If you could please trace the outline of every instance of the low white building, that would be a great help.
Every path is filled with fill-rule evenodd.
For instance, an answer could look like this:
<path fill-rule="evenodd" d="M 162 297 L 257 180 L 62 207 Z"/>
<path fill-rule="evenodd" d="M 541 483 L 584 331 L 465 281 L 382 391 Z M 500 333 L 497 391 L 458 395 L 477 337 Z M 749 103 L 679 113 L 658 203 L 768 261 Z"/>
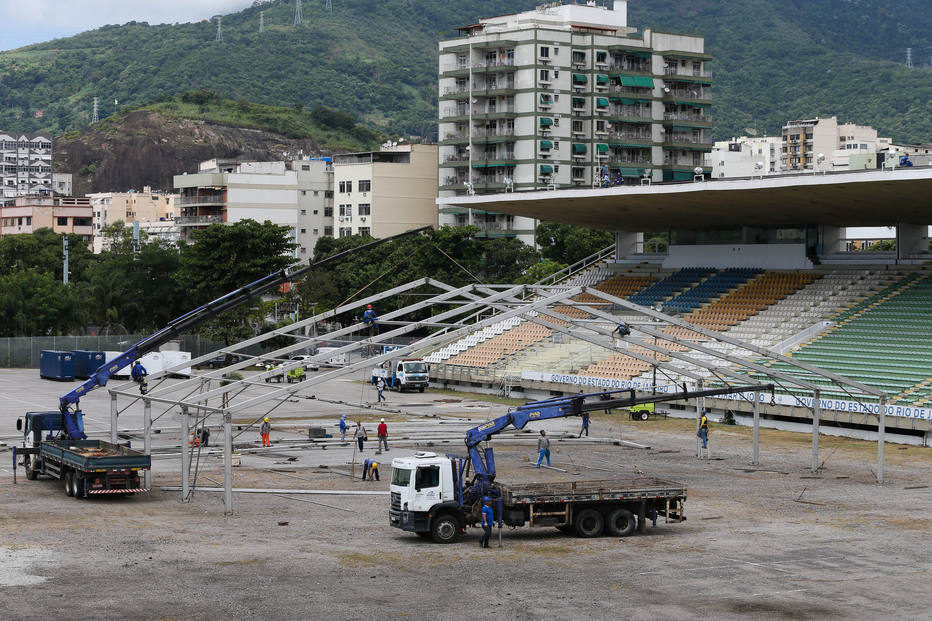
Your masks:
<path fill-rule="evenodd" d="M 761 137 L 750 137 L 744 136 L 739 138 L 733 138 L 729 141 L 720 141 L 715 143 L 709 157 L 713 178 L 749 177 L 753 176 L 775 174 L 779 172 L 781 138 L 773 136 Z"/>

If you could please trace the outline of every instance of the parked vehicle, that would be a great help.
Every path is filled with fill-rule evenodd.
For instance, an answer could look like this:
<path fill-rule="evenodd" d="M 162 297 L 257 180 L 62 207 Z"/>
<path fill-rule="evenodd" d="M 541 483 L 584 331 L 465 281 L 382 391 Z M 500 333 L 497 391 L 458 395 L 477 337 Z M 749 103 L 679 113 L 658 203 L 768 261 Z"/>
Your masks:
<path fill-rule="evenodd" d="M 387 387 L 402 392 L 406 390 L 417 390 L 422 393 L 429 384 L 428 365 L 422 358 L 400 358 L 389 361 L 372 370 L 371 379 L 373 383 L 380 377 L 385 381 Z"/>

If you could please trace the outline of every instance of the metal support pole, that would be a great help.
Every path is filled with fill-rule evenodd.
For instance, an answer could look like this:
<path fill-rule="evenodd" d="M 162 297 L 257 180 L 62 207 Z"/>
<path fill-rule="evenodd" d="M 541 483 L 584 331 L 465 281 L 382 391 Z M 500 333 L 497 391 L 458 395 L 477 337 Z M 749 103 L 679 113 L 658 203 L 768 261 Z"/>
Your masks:
<path fill-rule="evenodd" d="M 696 397 L 696 446 L 697 444 L 696 454 L 697 458 L 701 458 L 701 453 L 702 447 L 701 440 L 698 435 L 704 402 L 702 397 Z M 701 379 L 697 381 L 697 391 L 703 391 L 703 380 Z"/>
<path fill-rule="evenodd" d="M 811 469 L 812 473 L 817 473 L 819 469 L 819 459 L 818 455 L 819 449 L 819 432 L 820 416 L 821 412 L 820 407 L 820 390 L 815 390 L 813 394 L 813 410 L 812 433 L 812 460 Z"/>
<path fill-rule="evenodd" d="M 223 415 L 224 432 L 224 514 L 229 516 L 233 514 L 232 503 L 232 449 L 233 445 L 232 440 L 232 414 L 225 411 Z"/>
<path fill-rule="evenodd" d="M 753 442 L 752 465 L 759 465 L 759 435 L 760 413 L 760 391 L 755 390 L 753 406 Z"/>
<path fill-rule="evenodd" d="M 878 451 L 877 480 L 878 484 L 884 483 L 884 461 L 885 439 L 885 419 L 886 395 L 880 397 L 879 404 L 880 408 L 878 417 Z"/>
<path fill-rule="evenodd" d="M 151 407 L 151 400 L 144 400 L 144 453 L 151 456 L 151 428 L 152 424 Z M 151 489 L 151 469 L 144 471 L 144 487 L 147 489 Z"/>
<path fill-rule="evenodd" d="M 116 444 L 118 441 L 118 410 L 117 395 L 112 393 L 111 394 L 111 418 L 110 439 L 111 443 Z"/>
<path fill-rule="evenodd" d="M 182 467 L 181 479 L 182 483 L 182 502 L 187 502 L 190 500 L 189 496 L 190 492 L 189 481 L 190 457 L 188 440 L 190 436 L 188 406 L 182 406 L 181 411 L 182 424 L 181 439 Z"/>

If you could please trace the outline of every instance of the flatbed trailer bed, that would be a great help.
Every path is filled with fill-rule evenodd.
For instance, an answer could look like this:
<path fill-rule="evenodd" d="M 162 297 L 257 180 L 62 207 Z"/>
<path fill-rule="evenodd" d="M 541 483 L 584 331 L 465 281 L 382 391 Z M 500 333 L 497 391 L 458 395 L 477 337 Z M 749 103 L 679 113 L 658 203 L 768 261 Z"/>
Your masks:
<path fill-rule="evenodd" d="M 591 502 L 606 501 L 636 501 L 648 499 L 686 498 L 686 488 L 683 484 L 651 477 L 631 477 L 602 480 L 595 480 L 519 483 L 495 483 L 496 487 L 501 491 L 504 504 L 511 505 L 538 503 Z"/>

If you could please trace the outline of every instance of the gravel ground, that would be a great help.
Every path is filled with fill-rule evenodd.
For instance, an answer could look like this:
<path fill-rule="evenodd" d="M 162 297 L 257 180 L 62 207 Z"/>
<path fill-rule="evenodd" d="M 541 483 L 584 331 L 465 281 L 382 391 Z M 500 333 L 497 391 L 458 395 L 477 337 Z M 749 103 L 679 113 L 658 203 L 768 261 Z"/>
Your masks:
<path fill-rule="evenodd" d="M 592 436 L 623 438 L 651 446 L 650 450 L 555 441 L 552 461 L 568 473 L 532 469 L 533 445 L 502 441 L 495 450 L 502 481 L 597 478 L 639 473 L 687 483 L 689 490 L 685 524 L 663 524 L 630 538 L 575 539 L 552 529 L 504 529 L 502 549 L 479 550 L 477 529 L 459 543 L 443 547 L 388 527 L 386 496 L 277 496 L 236 493 L 233 517 L 223 517 L 222 495 L 199 491 L 188 504 L 180 502 L 180 493 L 158 489 L 181 482 L 176 455 L 155 459 L 155 491 L 129 498 L 69 499 L 51 479 L 12 484 L 7 451 L 0 456 L 0 604 L 4 619 L 260 619 L 509 618 L 513 619 L 674 618 L 928 618 L 932 519 L 930 448 L 887 446 L 886 484 L 874 484 L 876 444 L 822 437 L 823 472 L 816 478 L 809 471 L 809 436 L 762 429 L 761 466 L 750 468 L 750 429 L 713 426 L 711 461 L 695 459 L 691 422 L 671 419 L 639 423 L 600 414 L 593 417 Z M 301 438 L 303 422 L 282 420 L 276 427 L 272 452 L 245 455 L 233 478 L 235 487 L 387 490 L 388 466 L 380 483 L 361 482 L 331 471 L 351 469 L 352 445 L 284 451 L 285 441 Z M 504 406 L 470 401 L 439 402 L 427 394 L 392 396 L 394 435 L 444 427 L 444 435 L 459 436 L 462 426 L 443 425 L 423 414 L 484 417 L 504 410 Z M 53 404 L 62 386 L 31 380 L 15 371 L 0 371 L 0 426 L 8 444 L 24 402 Z M 223 480 L 219 458 L 203 456 L 197 484 Z M 321 404 L 294 416 L 323 417 L 331 426 L 339 409 Z M 577 430 L 575 421 L 551 421 L 545 427 L 554 433 Z M 165 447 L 177 441 L 168 422 L 158 441 Z M 98 391 L 98 413 L 108 413 L 106 391 Z M 415 447 L 397 443 L 389 456 L 409 454 Z M 457 450 L 456 441 L 435 450 Z M 236 440 L 252 442 L 251 431 Z"/>

